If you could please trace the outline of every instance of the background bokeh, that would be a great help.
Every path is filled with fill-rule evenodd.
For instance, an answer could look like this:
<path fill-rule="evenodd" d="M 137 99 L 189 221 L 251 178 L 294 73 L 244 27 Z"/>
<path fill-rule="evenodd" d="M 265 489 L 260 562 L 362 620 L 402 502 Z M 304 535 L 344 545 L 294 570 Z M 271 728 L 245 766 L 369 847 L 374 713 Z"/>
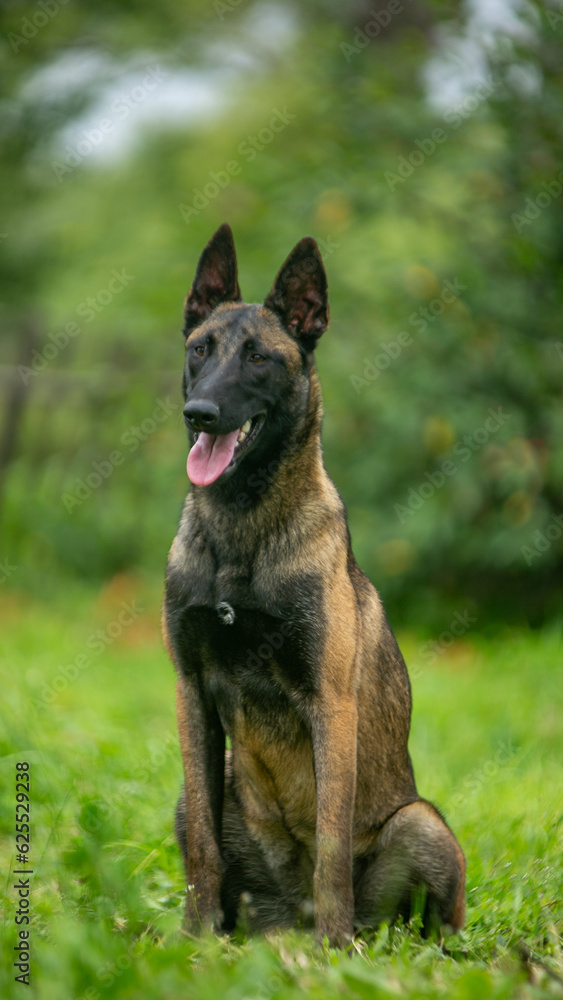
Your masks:
<path fill-rule="evenodd" d="M 225 219 L 234 229 L 245 300 L 262 301 L 282 260 L 302 234 L 312 233 L 324 248 L 333 322 L 317 351 L 325 399 L 324 443 L 327 468 L 345 497 L 358 561 L 380 588 L 394 625 L 446 625 L 457 610 L 484 628 L 498 622 L 542 624 L 560 613 L 563 551 L 563 335 L 560 330 L 563 256 L 561 14 L 559 4 L 513 0 L 443 4 L 422 0 L 340 4 L 333 0 L 265 3 L 248 0 L 120 0 L 45 0 L 3 3 L 0 227 L 2 424 L 0 442 L 1 557 L 3 585 L 39 595 L 134 574 L 160 579 L 187 485 L 180 394 L 182 304 L 202 246 Z"/>

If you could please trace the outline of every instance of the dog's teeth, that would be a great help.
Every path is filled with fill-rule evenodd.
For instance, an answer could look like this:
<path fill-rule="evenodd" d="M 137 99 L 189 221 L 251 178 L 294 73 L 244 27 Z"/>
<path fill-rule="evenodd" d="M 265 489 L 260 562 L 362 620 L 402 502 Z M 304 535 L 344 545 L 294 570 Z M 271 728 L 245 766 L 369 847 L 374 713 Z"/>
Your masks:
<path fill-rule="evenodd" d="M 237 439 L 237 443 L 242 443 L 249 431 L 251 427 L 252 422 L 249 418 L 245 423 L 241 429 Z"/>

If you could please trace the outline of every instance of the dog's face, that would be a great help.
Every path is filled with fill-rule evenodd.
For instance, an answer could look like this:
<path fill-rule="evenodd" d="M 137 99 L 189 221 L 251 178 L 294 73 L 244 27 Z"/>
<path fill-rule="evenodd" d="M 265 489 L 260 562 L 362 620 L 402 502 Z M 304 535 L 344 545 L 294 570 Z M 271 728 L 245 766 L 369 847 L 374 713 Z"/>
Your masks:
<path fill-rule="evenodd" d="M 192 444 L 188 460 L 188 477 L 196 486 L 206 486 L 224 477 L 229 477 L 253 456 L 253 462 L 271 451 L 272 443 L 282 438 L 288 421 L 295 420 L 295 404 L 306 405 L 312 354 L 317 340 L 328 325 L 327 281 L 320 253 L 314 240 L 307 237 L 298 243 L 282 267 L 263 305 L 242 303 L 238 285 L 236 258 L 231 230 L 225 223 L 215 234 L 201 255 L 185 307 L 186 358 L 183 382 L 185 403 L 184 414 Z"/>

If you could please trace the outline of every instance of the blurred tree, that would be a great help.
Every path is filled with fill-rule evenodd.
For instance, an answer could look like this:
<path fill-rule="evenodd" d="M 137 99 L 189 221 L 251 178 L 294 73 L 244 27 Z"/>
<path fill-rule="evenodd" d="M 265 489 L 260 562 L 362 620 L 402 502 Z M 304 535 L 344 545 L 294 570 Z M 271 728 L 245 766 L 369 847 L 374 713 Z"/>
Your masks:
<path fill-rule="evenodd" d="M 29 377 L 33 390 L 21 450 L 8 484 L 4 546 L 30 586 L 38 564 L 46 572 L 97 579 L 127 567 L 161 567 L 185 488 L 180 407 L 129 452 L 127 429 L 148 419 L 162 395 L 179 402 L 181 304 L 200 250 L 215 227 L 227 218 L 234 226 L 246 299 L 262 299 L 283 257 L 304 232 L 313 232 L 323 247 L 331 287 L 333 324 L 317 352 L 326 401 L 326 462 L 349 507 L 358 559 L 380 588 L 395 620 L 428 624 L 466 607 L 481 625 L 490 618 L 538 621 L 560 614 L 563 549 L 563 419 L 560 317 L 563 206 L 561 32 L 556 6 L 506 1 L 502 19 L 484 4 L 390 3 L 342 5 L 323 0 L 310 5 L 234 3 L 96 4 L 51 2 L 56 12 L 38 27 L 38 4 L 11 4 L 3 9 L 4 138 L 0 266 L 7 365 L 17 365 L 17 330 L 30 309 L 43 317 L 45 333 Z M 153 67 L 161 66 L 162 90 L 178 94 L 178 118 L 144 114 L 151 101 L 132 94 Z M 198 121 L 185 89 L 188 69 L 191 85 L 210 92 L 208 111 Z M 125 459 L 105 478 L 95 469 L 117 449 Z M 9 40 L 27 18 L 38 31 L 22 45 Z M 101 122 L 110 120 L 111 141 L 122 139 L 111 154 Z M 70 511 L 61 498 L 80 492 L 85 496 Z M 120 118 L 118 95 L 129 97 L 129 113 Z M 111 292 L 114 273 L 125 275 L 119 292 Z M 76 152 L 87 131 L 92 151 Z M 103 135 L 95 151 L 91 129 Z"/>

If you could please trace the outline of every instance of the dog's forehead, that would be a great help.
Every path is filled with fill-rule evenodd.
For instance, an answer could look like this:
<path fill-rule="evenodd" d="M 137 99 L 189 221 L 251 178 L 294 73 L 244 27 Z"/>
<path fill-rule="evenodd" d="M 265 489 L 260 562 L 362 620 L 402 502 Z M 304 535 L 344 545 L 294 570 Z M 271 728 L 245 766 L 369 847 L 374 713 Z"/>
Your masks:
<path fill-rule="evenodd" d="M 257 351 L 260 345 L 264 350 L 283 354 L 288 363 L 299 363 L 301 358 L 299 349 L 294 339 L 286 332 L 274 313 L 263 305 L 232 302 L 227 302 L 218 306 L 209 317 L 190 334 L 187 343 L 206 335 L 214 335 L 219 353 L 230 354 L 245 342 L 254 341 Z"/>

